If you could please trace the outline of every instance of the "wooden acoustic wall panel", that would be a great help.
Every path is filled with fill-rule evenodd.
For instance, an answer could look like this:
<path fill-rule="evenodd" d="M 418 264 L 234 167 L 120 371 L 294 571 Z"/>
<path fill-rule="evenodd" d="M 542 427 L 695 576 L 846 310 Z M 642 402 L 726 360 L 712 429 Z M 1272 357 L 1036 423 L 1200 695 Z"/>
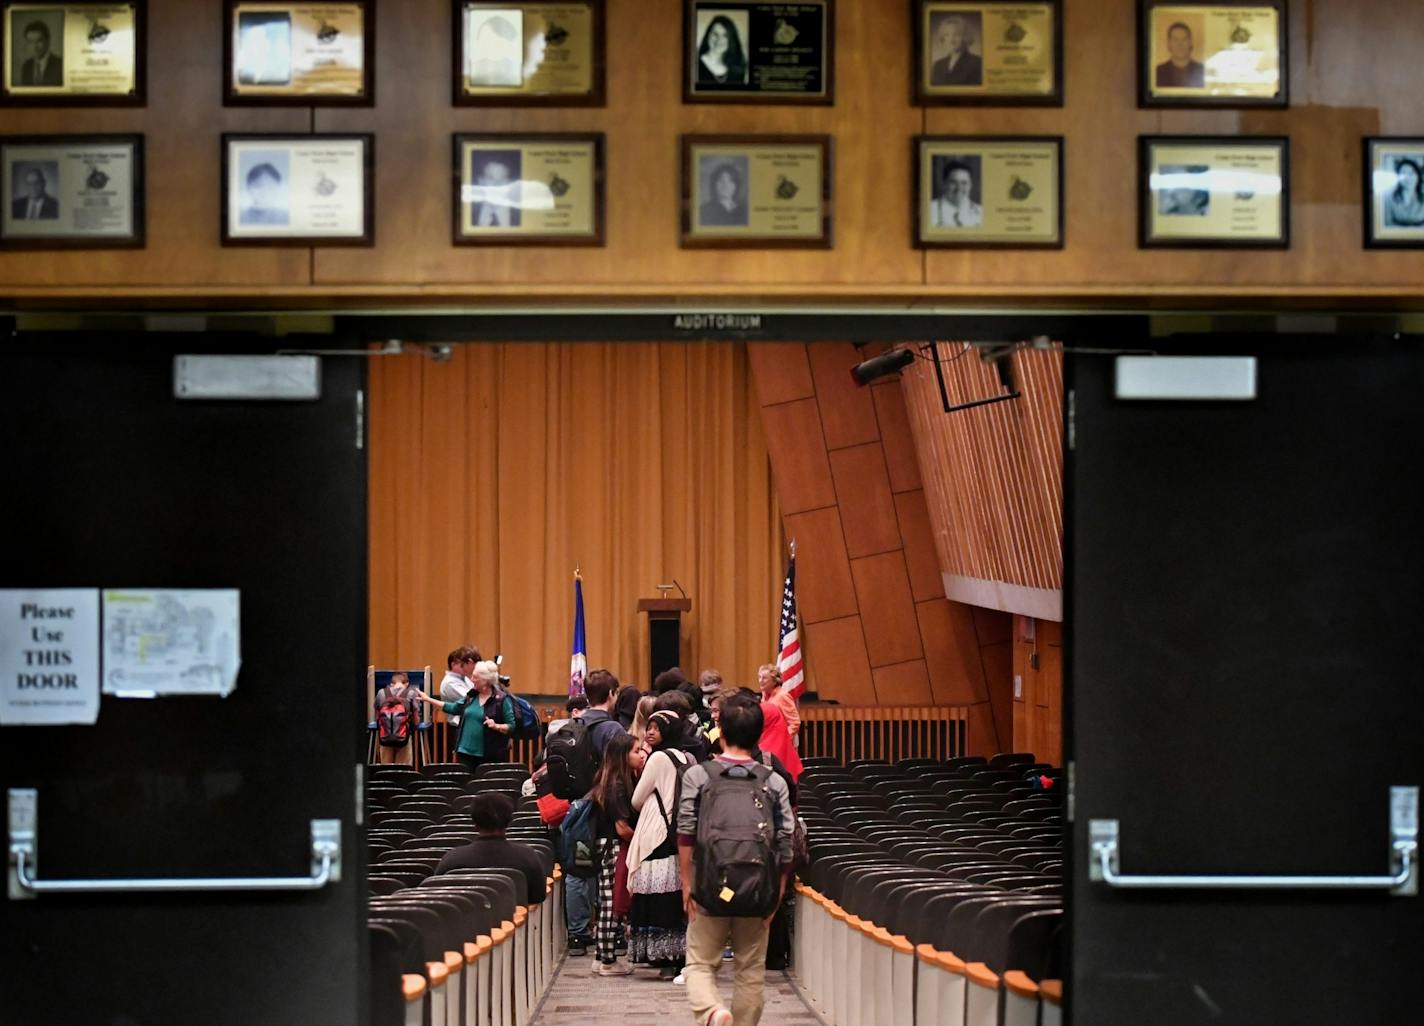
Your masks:
<path fill-rule="evenodd" d="M 220 4 L 173 0 L 150 0 L 146 8 L 149 27 L 147 106 L 143 108 L 6 108 L 0 111 L 0 131 L 6 134 L 83 134 L 138 133 L 145 136 L 146 245 L 144 249 L 0 252 L 0 292 L 7 285 L 58 287 L 93 286 L 209 286 L 216 292 L 227 286 L 309 285 L 311 260 L 309 249 L 258 248 L 228 249 L 220 248 L 220 137 L 223 132 L 308 131 L 311 115 L 308 109 L 241 109 L 221 107 Z"/>
<path fill-rule="evenodd" d="M 1015 696 L 1013 734 L 1015 750 L 1033 752 L 1043 761 L 1058 765 L 1062 763 L 1062 631 L 1059 623 L 1015 616 L 1014 620 L 1013 669 L 1015 680 L 1022 684 L 1021 693 Z"/>
<path fill-rule="evenodd" d="M 911 49 L 911 20 L 876 3 L 837 5 L 836 100 L 835 106 L 687 105 L 682 102 L 682 4 L 673 0 L 606 0 L 607 105 L 603 108 L 452 108 L 449 0 L 401 0 L 380 18 L 376 107 L 372 110 L 319 110 L 317 130 L 375 130 L 379 137 L 377 248 L 371 252 L 323 250 L 316 255 L 316 277 L 320 283 L 545 286 L 614 284 L 632 294 L 659 284 L 736 284 L 749 291 L 770 284 L 918 285 L 923 263 L 901 233 L 884 231 L 886 216 L 909 209 L 911 185 L 909 138 L 920 128 L 920 113 L 908 100 L 908 76 L 887 76 L 887 69 L 902 69 Z M 680 250 L 680 134 L 717 133 L 816 133 L 834 136 L 835 248 L 826 250 Z M 606 249 L 450 246 L 450 133 L 599 131 L 606 135 Z"/>
<path fill-rule="evenodd" d="M 1025 612 L 1041 611 L 1044 603 L 1055 604 L 1062 586 L 1062 354 L 1050 351 L 1020 351 L 1011 358 L 1021 397 L 1013 401 L 945 414 L 931 364 L 919 360 L 902 374 L 902 384 L 925 488 L 927 507 L 942 570 L 947 576 L 984 582 L 996 596 L 996 607 Z M 938 343 L 952 403 L 990 397 L 1003 391 L 996 371 L 962 343 Z M 1034 604 L 1034 608 L 1017 609 L 1017 604 Z"/>
<path fill-rule="evenodd" d="M 946 601 L 908 413 L 896 382 L 862 389 L 852 385 L 848 370 L 870 353 L 847 344 L 752 345 L 750 362 L 769 442 L 774 484 L 784 516 L 785 534 L 798 542 L 798 593 L 811 689 L 843 703 L 911 704 L 929 702 L 982 707 L 981 721 L 990 727 L 975 734 L 981 747 L 999 744 L 991 697 L 1008 689 L 1007 628 L 995 626 L 1002 614 L 977 615 L 970 607 Z M 827 465 L 830 495 L 822 496 L 821 467 Z M 822 508 L 808 505 L 828 499 Z"/>

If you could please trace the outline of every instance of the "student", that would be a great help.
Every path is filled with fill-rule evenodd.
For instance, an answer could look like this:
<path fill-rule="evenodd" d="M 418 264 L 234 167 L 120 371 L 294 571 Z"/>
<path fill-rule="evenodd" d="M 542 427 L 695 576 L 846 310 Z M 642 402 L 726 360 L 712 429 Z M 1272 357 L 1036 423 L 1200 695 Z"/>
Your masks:
<path fill-rule="evenodd" d="M 686 914 L 683 910 L 676 838 L 676 807 L 679 775 L 693 763 L 690 757 L 679 749 L 686 722 L 670 709 L 653 713 L 648 723 L 646 739 L 652 750 L 632 797 L 632 805 L 639 815 L 627 852 L 628 882 L 632 896 L 630 961 L 645 963 L 660 968 L 661 979 L 684 983 L 680 976 L 685 960 Z"/>
<path fill-rule="evenodd" d="M 523 904 L 531 905 L 541 903 L 546 895 L 546 878 L 541 860 L 532 848 L 507 841 L 505 835 L 515 811 L 514 802 L 502 792 L 486 791 L 475 795 L 470 805 L 470 813 L 477 832 L 476 840 L 447 852 L 436 869 L 436 876 L 462 869 L 514 869 L 523 873 L 526 881 L 526 900 Z"/>
<path fill-rule="evenodd" d="M 632 736 L 621 730 L 610 736 L 604 748 L 601 763 L 589 796 L 598 809 L 599 870 L 597 880 L 597 920 L 594 933 L 597 963 L 593 970 L 600 976 L 626 976 L 632 972 L 631 965 L 617 961 L 616 949 L 623 940 L 626 923 L 614 910 L 614 887 L 621 846 L 633 837 L 631 799 L 634 789 L 630 758 L 634 742 Z"/>
<path fill-rule="evenodd" d="M 581 719 L 590 731 L 595 757 L 601 759 L 607 741 L 612 737 L 626 732 L 617 720 L 611 717 L 619 687 L 617 676 L 605 669 L 591 670 L 585 682 L 585 693 L 590 707 L 582 714 Z"/>
<path fill-rule="evenodd" d="M 415 731 L 419 720 L 418 705 L 408 684 L 408 675 L 403 672 L 395 672 L 387 685 L 376 693 L 374 703 L 378 734 L 378 762 L 382 765 L 411 765 L 413 761 Z M 405 723 L 404 740 L 394 743 L 398 738 L 394 735 L 389 735 L 387 725 L 382 722 L 383 709 L 390 715 L 403 716 Z"/>
<path fill-rule="evenodd" d="M 689 1001 L 699 1026 L 756 1026 L 762 1014 L 766 948 L 770 921 L 783 897 L 792 856 L 793 815 L 785 782 L 754 757 L 764 724 L 760 704 L 754 697 L 737 694 L 723 701 L 719 714 L 723 753 L 709 762 L 690 768 L 684 775 L 677 824 L 684 909 L 688 915 L 686 983 Z M 735 967 L 732 1008 L 723 1005 L 716 983 L 724 949 L 730 941 Z M 753 863 L 745 861 L 746 835 L 754 836 L 762 857 Z M 769 806 L 772 814 L 768 823 L 763 809 Z"/>

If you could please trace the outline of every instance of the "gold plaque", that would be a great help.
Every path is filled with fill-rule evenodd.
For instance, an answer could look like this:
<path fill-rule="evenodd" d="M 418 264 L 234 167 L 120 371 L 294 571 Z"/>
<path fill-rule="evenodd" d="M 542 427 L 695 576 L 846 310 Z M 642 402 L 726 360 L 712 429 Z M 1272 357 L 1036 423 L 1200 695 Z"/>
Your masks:
<path fill-rule="evenodd" d="M 1424 248 L 1424 138 L 1397 138 L 1378 137 L 1365 139 L 1365 245 L 1369 248 Z"/>
<path fill-rule="evenodd" d="M 602 54 L 602 4 L 593 2 L 508 4 L 457 0 L 456 102 L 463 105 L 555 102 L 594 105 L 602 102 L 603 85 Z"/>
<path fill-rule="evenodd" d="M 136 3 L 4 3 L 3 12 L 4 99 L 8 100 L 47 103 L 93 99 L 99 102 L 141 102 L 140 46 L 141 24 Z"/>
<path fill-rule="evenodd" d="M 369 63 L 373 43 L 369 6 L 363 2 L 229 2 L 227 6 L 227 42 L 226 99 L 228 103 L 269 103 L 293 100 L 305 105 L 316 99 L 370 102 Z"/>
<path fill-rule="evenodd" d="M 831 244 L 831 177 L 829 136 L 685 136 L 683 151 L 683 218 L 682 241 L 683 246 L 734 246 L 761 248 L 778 246 L 828 248 Z"/>
<path fill-rule="evenodd" d="M 1289 211 L 1288 140 L 1281 138 L 1143 137 L 1141 141 L 1142 246 L 1193 246 L 1222 247 L 1243 246 L 1287 247 L 1289 243 Z"/>
<path fill-rule="evenodd" d="M 942 2 L 938 0 L 919 0 L 916 29 L 919 46 L 917 88 L 919 101 L 934 103 L 1061 103 L 1061 43 L 1059 2 Z"/>
<path fill-rule="evenodd" d="M 1060 248 L 1063 244 L 1063 146 L 1061 138 L 948 137 L 920 137 L 917 147 L 917 244 L 923 247 L 973 247 Z"/>
<path fill-rule="evenodd" d="M 1142 99 L 1147 106 L 1168 104 L 1233 106 L 1247 104 L 1285 105 L 1286 101 L 1286 56 L 1284 14 L 1280 0 L 1227 6 L 1196 3 L 1149 3 L 1145 11 L 1141 51 L 1143 80 Z"/>
<path fill-rule="evenodd" d="M 603 245 L 603 135 L 523 134 L 455 135 L 456 182 L 454 242 L 460 244 Z"/>

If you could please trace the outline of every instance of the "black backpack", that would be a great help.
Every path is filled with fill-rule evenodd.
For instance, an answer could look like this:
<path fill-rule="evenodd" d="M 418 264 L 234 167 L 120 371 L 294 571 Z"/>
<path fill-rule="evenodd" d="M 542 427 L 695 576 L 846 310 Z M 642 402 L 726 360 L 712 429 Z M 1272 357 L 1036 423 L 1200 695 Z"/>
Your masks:
<path fill-rule="evenodd" d="M 547 770 L 549 785 L 554 796 L 571 801 L 585 796 L 592 786 L 595 769 L 592 732 L 580 719 L 571 719 L 547 738 L 544 764 Z"/>
<path fill-rule="evenodd" d="M 776 858 L 775 799 L 767 785 L 773 773 L 762 764 L 730 765 L 714 760 L 702 764 L 709 780 L 700 791 L 694 866 L 693 897 L 708 914 L 718 917 L 767 917 L 775 910 L 780 892 L 780 875 Z"/>

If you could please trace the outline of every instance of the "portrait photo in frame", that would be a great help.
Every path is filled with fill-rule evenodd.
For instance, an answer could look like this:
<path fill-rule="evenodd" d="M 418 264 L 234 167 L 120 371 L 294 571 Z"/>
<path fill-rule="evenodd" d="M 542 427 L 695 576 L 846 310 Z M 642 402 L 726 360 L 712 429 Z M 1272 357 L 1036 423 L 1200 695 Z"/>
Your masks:
<path fill-rule="evenodd" d="M 1062 106 L 1063 100 L 1063 50 L 1061 0 L 1021 3 L 1014 0 L 981 0 L 972 3 L 959 0 L 917 0 L 914 7 L 915 73 L 913 102 L 924 105 Z"/>
<path fill-rule="evenodd" d="M 453 241 L 457 245 L 604 246 L 604 136 L 600 133 L 481 133 L 453 135 Z"/>
<path fill-rule="evenodd" d="M 833 244 L 833 178 L 831 137 L 825 135 L 683 135 L 682 140 L 681 239 L 682 248 L 831 248 Z"/>
<path fill-rule="evenodd" d="M 222 135 L 221 245 L 230 246 L 360 247 L 374 245 L 374 135 L 366 134 L 231 133 Z"/>
<path fill-rule="evenodd" d="M 831 105 L 834 101 L 834 54 L 835 32 L 833 0 L 806 0 L 796 3 L 739 2 L 735 0 L 684 0 L 684 50 L 683 95 L 685 103 L 794 104 Z"/>
<path fill-rule="evenodd" d="M 1138 0 L 1138 77 L 1139 107 L 1289 107 L 1289 61 L 1287 0 L 1248 0 L 1234 4 L 1210 3 L 1197 0 Z"/>
<path fill-rule="evenodd" d="M 605 67 L 604 0 L 535 1 L 520 3 L 479 0 L 453 0 L 453 102 L 457 106 L 602 106 L 605 101 Z"/>
<path fill-rule="evenodd" d="M 371 106 L 375 97 L 375 5 L 373 0 L 305 0 L 301 2 L 271 2 L 267 0 L 224 0 L 224 104 L 228 106 Z"/>
<path fill-rule="evenodd" d="M 1207 136 L 1140 136 L 1139 141 L 1139 245 L 1143 248 L 1290 248 L 1290 167 L 1288 138 L 1272 136 L 1211 137 Z"/>
<path fill-rule="evenodd" d="M 0 0 L 0 106 L 91 107 L 144 105 L 146 101 L 146 0 L 111 3 L 42 3 Z"/>
<path fill-rule="evenodd" d="M 1364 141 L 1364 189 L 1363 196 L 1364 244 L 1367 249 L 1424 249 L 1424 137 L 1367 137 Z"/>
<path fill-rule="evenodd" d="M 1064 143 L 1062 137 L 921 136 L 914 139 L 915 201 L 912 217 L 914 243 L 918 248 L 1058 249 L 1064 246 Z"/>
<path fill-rule="evenodd" d="M 34 136 L 0 136 L 0 187 L 4 201 L 0 211 L 0 249 L 91 249 L 142 248 L 145 243 L 144 189 L 144 141 L 142 135 L 42 135 Z"/>

